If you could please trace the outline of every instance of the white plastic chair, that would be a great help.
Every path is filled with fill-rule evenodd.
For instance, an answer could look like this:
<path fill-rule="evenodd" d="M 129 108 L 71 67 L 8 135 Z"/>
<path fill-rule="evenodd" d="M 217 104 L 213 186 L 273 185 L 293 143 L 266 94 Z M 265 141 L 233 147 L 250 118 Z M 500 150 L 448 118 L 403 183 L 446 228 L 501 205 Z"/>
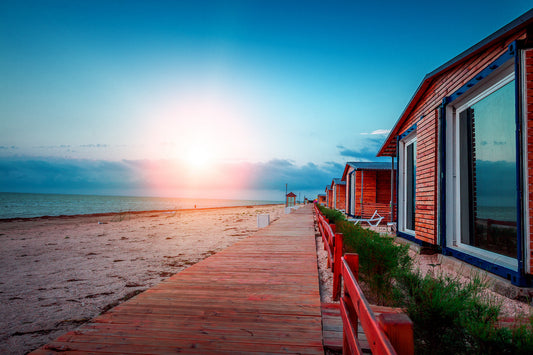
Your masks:
<path fill-rule="evenodd" d="M 377 208 L 371 218 L 366 219 L 364 218 L 359 218 L 351 219 L 349 220 L 354 221 L 354 225 L 356 225 L 360 222 L 366 222 L 371 226 L 378 226 L 381 222 L 384 217 L 380 215 L 379 215 Z"/>

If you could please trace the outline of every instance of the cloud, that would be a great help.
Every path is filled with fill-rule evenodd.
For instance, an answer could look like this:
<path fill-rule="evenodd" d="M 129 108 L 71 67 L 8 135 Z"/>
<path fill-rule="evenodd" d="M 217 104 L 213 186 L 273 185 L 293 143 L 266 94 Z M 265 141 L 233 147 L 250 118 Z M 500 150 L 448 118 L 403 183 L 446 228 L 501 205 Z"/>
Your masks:
<path fill-rule="evenodd" d="M 375 130 L 370 133 L 364 132 L 359 134 L 364 135 L 388 135 L 390 133 L 390 129 L 379 129 Z"/>
<path fill-rule="evenodd" d="M 288 160 L 272 160 L 266 163 L 251 164 L 248 186 L 252 188 L 264 188 L 275 189 L 284 188 L 285 183 L 289 184 L 290 189 L 301 190 L 312 190 L 317 188 L 321 190 L 321 186 L 328 183 L 334 177 L 341 177 L 344 166 L 338 163 L 329 162 L 323 165 L 319 166 L 311 162 L 301 166 L 296 165 Z"/>
<path fill-rule="evenodd" d="M 291 191 L 312 197 L 323 191 L 323 186 L 331 181 L 332 177 L 340 177 L 345 166 L 334 161 L 319 165 L 310 162 L 303 165 L 297 165 L 292 160 L 278 159 L 258 163 L 242 162 L 235 163 L 225 162 L 210 165 L 203 170 L 196 171 L 176 160 L 128 160 L 116 161 L 52 158 L 10 157 L 12 158 L 0 158 L 0 185 L 3 191 L 16 192 L 68 193 L 191 197 L 267 199 L 282 200 L 284 195 L 286 183 Z"/>
<path fill-rule="evenodd" d="M 106 144 L 83 144 L 85 145 L 81 145 L 78 147 L 87 148 L 106 148 L 110 146 Z"/>
<path fill-rule="evenodd" d="M 379 129 L 377 130 L 376 130 L 370 133 L 372 135 L 388 135 L 390 133 L 390 129 Z"/>
<path fill-rule="evenodd" d="M 116 189 L 120 190 L 123 186 L 136 187 L 142 182 L 138 180 L 132 170 L 122 163 L 117 162 L 48 158 L 9 158 L 0 160 L 0 185 L 4 191 L 53 192 L 59 192 L 63 191 L 67 193 L 78 192 L 85 192 L 93 190 L 97 193 L 106 192 Z"/>
<path fill-rule="evenodd" d="M 41 145 L 42 146 L 36 146 L 32 148 L 43 149 L 66 149 L 71 148 L 71 145 L 49 145 L 45 146 Z"/>
<path fill-rule="evenodd" d="M 361 161 L 388 161 L 390 158 L 376 157 L 379 150 L 385 139 L 384 135 L 379 135 L 369 135 L 361 139 L 359 143 L 359 147 L 353 148 L 348 148 L 342 145 L 337 145 L 337 147 L 341 156 L 346 157 L 352 160 Z"/>

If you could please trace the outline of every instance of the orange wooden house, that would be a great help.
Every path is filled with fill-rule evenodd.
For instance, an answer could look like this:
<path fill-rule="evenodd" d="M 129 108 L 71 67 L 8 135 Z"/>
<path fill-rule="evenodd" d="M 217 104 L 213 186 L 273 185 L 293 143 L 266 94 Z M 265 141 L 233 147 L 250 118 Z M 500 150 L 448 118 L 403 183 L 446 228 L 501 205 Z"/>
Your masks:
<path fill-rule="evenodd" d="M 533 9 L 425 76 L 377 155 L 395 157 L 398 163 L 398 235 L 419 244 L 424 245 L 508 279 L 516 285 L 533 287 Z"/>
<path fill-rule="evenodd" d="M 346 185 L 346 182 L 339 178 L 334 178 L 330 186 L 332 198 L 331 204 L 330 208 L 339 210 L 344 212 L 345 210 Z"/>
<path fill-rule="evenodd" d="M 395 172 L 391 173 L 391 163 L 383 162 L 348 162 L 345 167 L 343 174 L 342 179 L 346 184 L 345 203 L 345 212 L 349 217 L 356 218 L 371 218 L 376 210 L 378 214 L 383 217 L 382 223 L 386 223 L 394 220 L 394 213 L 395 191 L 394 185 L 395 181 L 394 176 Z M 391 215 L 391 205 L 392 207 L 392 218 Z"/>
<path fill-rule="evenodd" d="M 318 194 L 317 199 L 317 203 L 323 206 L 326 206 L 326 195 L 324 194 Z"/>

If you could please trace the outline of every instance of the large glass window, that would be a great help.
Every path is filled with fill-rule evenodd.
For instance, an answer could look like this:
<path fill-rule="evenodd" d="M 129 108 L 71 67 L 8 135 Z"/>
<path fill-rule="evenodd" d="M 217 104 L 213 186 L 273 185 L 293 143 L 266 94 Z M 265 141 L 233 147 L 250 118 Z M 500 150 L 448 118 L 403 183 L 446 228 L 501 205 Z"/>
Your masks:
<path fill-rule="evenodd" d="M 458 130 L 459 205 L 460 243 L 515 258 L 517 254 L 517 216 L 516 163 L 515 85 L 513 80 L 486 95 L 460 108 L 456 114 Z"/>
<path fill-rule="evenodd" d="M 417 156 L 417 147 L 416 132 L 413 132 L 400 142 L 400 172 L 400 179 L 399 184 L 400 188 L 399 193 L 400 200 L 399 219 L 399 230 L 412 234 L 415 232 L 416 197 L 416 178 Z"/>
<path fill-rule="evenodd" d="M 354 180 L 355 175 L 355 171 L 354 171 L 349 174 L 348 175 L 350 183 L 349 184 L 349 193 L 350 191 L 349 200 L 349 214 L 354 216 L 355 212 L 355 178 Z"/>
<path fill-rule="evenodd" d="M 405 159 L 406 165 L 406 169 L 405 174 L 406 178 L 405 189 L 406 193 L 405 210 L 405 228 L 411 230 L 415 230 L 415 217 L 416 195 L 416 140 L 411 142 L 406 145 L 406 155 Z"/>

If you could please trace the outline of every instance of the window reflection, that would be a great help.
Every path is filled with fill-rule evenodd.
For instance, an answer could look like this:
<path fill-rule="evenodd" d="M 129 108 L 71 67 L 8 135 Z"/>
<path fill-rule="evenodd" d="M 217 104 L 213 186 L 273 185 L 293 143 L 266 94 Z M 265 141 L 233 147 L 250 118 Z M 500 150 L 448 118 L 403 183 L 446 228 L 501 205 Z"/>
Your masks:
<path fill-rule="evenodd" d="M 515 103 L 514 80 L 488 96 L 477 102 L 459 113 L 460 151 L 460 163 L 461 184 L 460 188 L 461 210 L 461 241 L 466 244 L 511 257 L 517 257 L 517 211 L 516 170 Z"/>
<path fill-rule="evenodd" d="M 415 219 L 416 197 L 416 140 L 406 146 L 406 212 L 405 227 L 410 230 L 415 230 Z"/>

